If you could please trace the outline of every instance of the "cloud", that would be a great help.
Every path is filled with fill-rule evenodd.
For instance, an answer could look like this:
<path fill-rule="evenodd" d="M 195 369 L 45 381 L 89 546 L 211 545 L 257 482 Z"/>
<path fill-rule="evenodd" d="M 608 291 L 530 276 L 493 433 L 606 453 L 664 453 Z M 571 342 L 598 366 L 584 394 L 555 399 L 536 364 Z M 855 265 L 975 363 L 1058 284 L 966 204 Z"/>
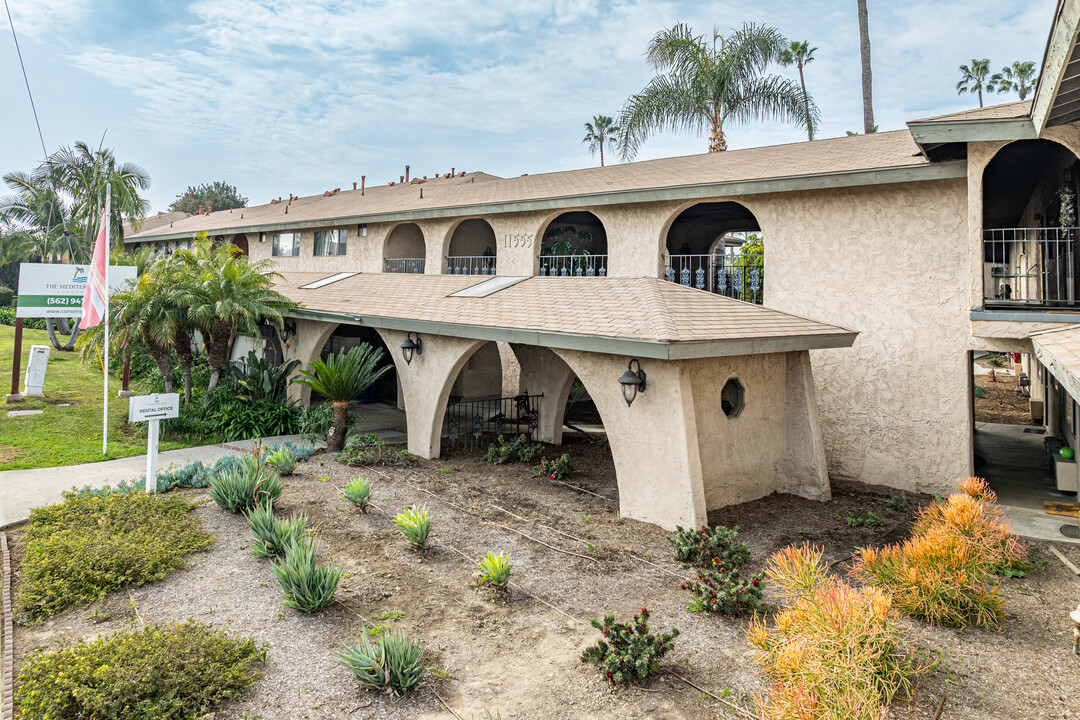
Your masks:
<path fill-rule="evenodd" d="M 71 28 L 85 22 L 93 10 L 91 0 L 7 0 L 16 31 L 19 36 L 28 38 L 57 36 Z"/>

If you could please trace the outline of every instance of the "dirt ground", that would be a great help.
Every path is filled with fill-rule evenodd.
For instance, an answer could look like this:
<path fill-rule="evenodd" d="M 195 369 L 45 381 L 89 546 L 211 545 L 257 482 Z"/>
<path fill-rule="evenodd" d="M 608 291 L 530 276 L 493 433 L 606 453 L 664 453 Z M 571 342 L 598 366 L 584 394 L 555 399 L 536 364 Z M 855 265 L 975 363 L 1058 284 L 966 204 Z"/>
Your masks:
<path fill-rule="evenodd" d="M 975 384 L 986 391 L 986 397 L 974 398 L 974 413 L 976 422 L 998 423 L 1033 426 L 1037 424 L 1031 418 L 1028 395 L 1017 394 L 1017 378 L 1013 375 L 1006 375 L 1002 372 L 998 372 L 995 381 L 991 381 L 989 375 L 975 375 Z M 976 362 L 981 366 L 988 367 L 984 359 Z"/>
<path fill-rule="evenodd" d="M 427 665 L 447 670 L 453 678 L 433 681 L 434 690 L 465 720 L 489 711 L 510 719 L 665 719 L 731 717 L 726 708 L 678 679 L 677 674 L 716 694 L 729 687 L 739 699 L 762 689 L 740 619 L 694 615 L 685 609 L 690 594 L 679 589 L 681 570 L 674 561 L 663 529 L 618 517 L 613 464 L 605 444 L 570 437 L 568 449 L 580 471 L 572 480 L 597 495 L 550 483 L 523 466 L 494 467 L 480 462 L 477 454 L 459 454 L 406 470 L 352 470 L 321 454 L 300 465 L 276 507 L 281 513 L 306 512 L 316 527 L 325 557 L 347 570 L 333 607 L 308 617 L 284 607 L 270 566 L 251 555 L 247 523 L 208 502 L 196 511 L 219 537 L 214 547 L 165 580 L 130 591 L 145 622 L 194 618 L 270 644 L 266 673 L 244 701 L 230 705 L 216 717 L 286 720 L 306 718 L 452 718 L 428 688 L 401 699 L 361 692 L 348 671 L 334 663 L 336 650 L 356 636 L 367 618 L 425 641 Z M 1032 555 L 1046 565 L 1038 574 L 1005 583 L 1011 620 L 1005 633 L 921 627 L 918 649 L 944 653 L 941 669 L 925 678 L 913 699 L 894 702 L 891 718 L 931 718 L 942 692 L 948 695 L 943 720 L 1080 718 L 1080 658 L 1072 656 L 1068 612 L 1080 602 L 1080 582 L 1042 544 L 1030 544 Z M 893 491 L 871 486 L 834 483 L 834 498 L 827 504 L 778 495 L 710 513 L 711 524 L 740 525 L 756 571 L 773 551 L 804 540 L 824 546 L 827 562 L 844 561 L 856 547 L 903 538 L 911 515 L 886 508 Z M 583 621 L 612 612 L 626 620 L 643 606 L 650 608 L 653 628 L 678 627 L 682 633 L 656 675 L 643 686 L 611 688 L 593 666 L 581 665 L 577 656 L 598 634 Z M 127 591 L 110 596 L 96 619 L 94 608 L 69 611 L 44 624 L 16 628 L 16 668 L 32 648 L 52 648 L 65 636 L 87 636 L 115 630 L 135 620 Z M 474 562 L 489 550 L 512 553 L 514 588 L 506 605 L 472 584 Z M 435 536 L 430 550 L 412 550 L 393 524 L 393 513 L 415 503 L 431 509 Z M 340 487 L 360 472 L 374 484 L 376 511 L 361 515 L 341 496 Z M 849 528 L 842 519 L 850 509 L 875 512 L 886 522 L 882 528 Z M 1079 564 L 1080 546 L 1057 546 Z M 583 557 L 559 553 L 508 528 Z M 908 496 L 912 507 L 929 498 Z M 16 532 L 16 558 L 23 552 Z"/>

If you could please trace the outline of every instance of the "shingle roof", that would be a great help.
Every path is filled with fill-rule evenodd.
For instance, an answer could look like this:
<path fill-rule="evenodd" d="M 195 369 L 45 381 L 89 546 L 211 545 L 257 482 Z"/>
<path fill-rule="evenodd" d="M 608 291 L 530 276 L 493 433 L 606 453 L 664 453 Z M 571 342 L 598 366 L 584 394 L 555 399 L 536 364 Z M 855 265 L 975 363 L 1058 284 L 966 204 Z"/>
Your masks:
<path fill-rule="evenodd" d="M 201 230 L 226 233 L 233 229 L 284 223 L 311 223 L 392 213 L 562 198 L 608 193 L 844 173 L 891 168 L 911 168 L 930 165 L 906 129 L 889 132 L 628 163 L 593 168 L 502 178 L 474 172 L 461 177 L 431 179 L 419 185 L 407 184 L 368 186 L 363 196 L 359 190 L 299 198 L 292 201 L 220 212 L 178 220 L 166 228 L 143 232 L 128 239 L 136 241 L 168 234 L 186 233 L 192 235 Z"/>
<path fill-rule="evenodd" d="M 377 318 L 481 328 L 639 341 L 667 345 L 732 342 L 742 348 L 737 354 L 718 348 L 710 355 L 741 354 L 778 351 L 774 340 L 798 340 L 780 349 L 849 346 L 855 339 L 855 332 L 658 279 L 645 277 L 578 278 L 531 277 L 485 297 L 450 297 L 456 292 L 484 281 L 481 277 L 439 275 L 357 274 L 317 289 L 306 290 L 301 287 L 327 277 L 327 272 L 287 272 L 275 281 L 275 289 L 311 310 L 361 316 L 365 325 L 387 326 Z"/>
<path fill-rule="evenodd" d="M 977 120 L 1009 119 L 1026 117 L 1030 115 L 1033 101 L 1029 99 L 984 107 L 916 120 L 915 123 L 950 122 Z"/>

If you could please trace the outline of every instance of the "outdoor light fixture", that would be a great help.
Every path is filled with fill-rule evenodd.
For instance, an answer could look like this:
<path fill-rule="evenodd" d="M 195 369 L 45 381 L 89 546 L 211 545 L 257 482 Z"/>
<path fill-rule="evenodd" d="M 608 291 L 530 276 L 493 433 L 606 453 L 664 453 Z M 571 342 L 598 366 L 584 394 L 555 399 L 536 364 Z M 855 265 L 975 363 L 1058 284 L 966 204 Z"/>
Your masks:
<path fill-rule="evenodd" d="M 646 373 L 640 368 L 640 364 L 637 359 L 633 359 L 628 363 L 628 368 L 618 380 L 622 388 L 622 392 L 629 408 L 639 392 L 645 392 L 646 388 Z"/>
<path fill-rule="evenodd" d="M 422 355 L 423 349 L 422 341 L 418 334 L 414 341 L 411 331 L 409 332 L 405 341 L 400 346 L 407 365 L 411 363 L 414 353 Z"/>
<path fill-rule="evenodd" d="M 284 318 L 282 325 L 282 331 L 283 339 L 287 341 L 297 333 L 297 327 L 295 319 L 291 318 Z"/>

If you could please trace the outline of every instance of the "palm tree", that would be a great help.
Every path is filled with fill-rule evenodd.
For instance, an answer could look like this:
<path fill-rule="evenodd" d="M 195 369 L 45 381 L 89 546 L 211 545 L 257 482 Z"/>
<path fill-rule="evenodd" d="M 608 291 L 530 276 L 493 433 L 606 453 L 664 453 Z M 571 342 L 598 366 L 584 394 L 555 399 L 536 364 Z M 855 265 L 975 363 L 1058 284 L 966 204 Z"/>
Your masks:
<path fill-rule="evenodd" d="M 259 323 L 265 319 L 280 323 L 284 312 L 297 304 L 271 289 L 272 281 L 280 275 L 271 271 L 270 260 L 252 262 L 235 246 L 227 243 L 213 246 L 206 233 L 200 233 L 191 250 L 176 250 L 173 257 L 185 279 L 176 289 L 177 303 L 188 309 L 188 318 L 203 338 L 210 374 L 208 393 L 216 388 L 222 370 L 229 360 L 229 353 L 236 331 L 259 337 Z"/>
<path fill-rule="evenodd" d="M 995 88 L 998 93 L 1017 92 L 1021 101 L 1025 100 L 1029 92 L 1036 88 L 1039 78 L 1036 72 L 1036 64 L 1032 61 L 1016 61 L 1010 66 L 1003 67 L 1000 73 L 993 74 L 988 85 L 988 89 Z"/>
<path fill-rule="evenodd" d="M 301 370 L 296 383 L 308 387 L 324 396 L 333 404 L 333 421 L 327 437 L 327 451 L 340 452 L 343 448 L 347 429 L 348 403 L 365 391 L 388 371 L 391 367 L 388 363 L 379 367 L 385 353 L 382 348 L 374 348 L 366 343 L 329 355 L 328 360 L 317 359 L 312 364 L 311 371 Z"/>
<path fill-rule="evenodd" d="M 876 132 L 877 128 L 874 118 L 872 95 L 872 81 L 871 50 L 868 25 L 868 12 L 866 0 L 857 0 L 857 7 L 860 36 L 861 78 L 863 102 L 864 128 L 864 134 L 870 134 Z"/>
<path fill-rule="evenodd" d="M 766 72 L 768 65 L 777 60 L 788 41 L 775 28 L 746 24 L 726 37 L 714 30 L 711 43 L 703 36 L 695 36 L 687 25 L 679 23 L 658 33 L 651 41 L 646 52 L 646 59 L 658 73 L 642 91 L 629 98 L 618 119 L 621 129 L 620 143 L 625 157 L 632 157 L 645 139 L 662 130 L 687 130 L 697 133 L 710 128 L 709 152 L 727 150 L 724 122 L 745 123 L 755 120 L 780 120 L 800 126 L 806 123 L 808 106 L 812 122 L 818 119 L 818 109 L 793 81 Z"/>
<path fill-rule="evenodd" d="M 586 134 L 582 142 L 587 143 L 590 155 L 594 155 L 599 148 L 601 166 L 605 166 L 604 157 L 604 142 L 616 142 L 621 130 L 611 117 L 597 114 L 591 121 L 585 123 Z"/>
<path fill-rule="evenodd" d="M 979 60 L 973 59 L 970 65 L 964 64 L 958 66 L 962 76 L 956 87 L 958 94 L 971 93 L 977 93 L 980 108 L 984 106 L 983 99 L 983 90 L 993 91 L 993 87 L 988 82 L 988 77 L 990 70 L 990 59 Z"/>
<path fill-rule="evenodd" d="M 805 100 L 804 107 L 806 128 L 808 133 L 808 139 L 812 141 L 814 137 L 814 128 L 809 105 L 804 75 L 804 67 L 814 60 L 813 53 L 818 49 L 809 47 L 808 41 L 791 41 L 790 46 L 781 51 L 778 58 L 781 65 L 788 67 L 794 64 L 798 69 L 802 91 Z"/>

